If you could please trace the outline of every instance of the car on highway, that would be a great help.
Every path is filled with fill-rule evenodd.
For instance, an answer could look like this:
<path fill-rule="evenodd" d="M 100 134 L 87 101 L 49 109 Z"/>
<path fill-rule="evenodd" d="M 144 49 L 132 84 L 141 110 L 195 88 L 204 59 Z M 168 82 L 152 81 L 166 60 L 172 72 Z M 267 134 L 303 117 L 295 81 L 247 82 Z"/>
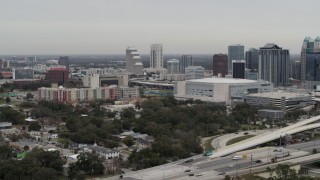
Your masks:
<path fill-rule="evenodd" d="M 254 161 L 257 163 L 261 163 L 263 161 L 259 160 Z"/>
<path fill-rule="evenodd" d="M 218 175 L 223 175 L 227 173 L 224 172 L 219 172 Z"/>
<path fill-rule="evenodd" d="M 190 173 L 189 176 L 194 176 L 194 174 L 192 173 Z"/>
<path fill-rule="evenodd" d="M 239 156 L 234 156 L 233 155 L 232 160 L 238 160 L 242 158 Z"/>
<path fill-rule="evenodd" d="M 185 163 L 188 163 L 193 161 L 192 157 L 191 159 L 186 160 Z"/>
<path fill-rule="evenodd" d="M 192 170 L 188 169 L 183 172 L 190 172 Z"/>
<path fill-rule="evenodd" d="M 196 173 L 195 176 L 198 177 L 204 175 L 201 173 Z"/>
<path fill-rule="evenodd" d="M 250 133 L 246 132 L 245 131 L 244 135 L 248 135 Z"/>

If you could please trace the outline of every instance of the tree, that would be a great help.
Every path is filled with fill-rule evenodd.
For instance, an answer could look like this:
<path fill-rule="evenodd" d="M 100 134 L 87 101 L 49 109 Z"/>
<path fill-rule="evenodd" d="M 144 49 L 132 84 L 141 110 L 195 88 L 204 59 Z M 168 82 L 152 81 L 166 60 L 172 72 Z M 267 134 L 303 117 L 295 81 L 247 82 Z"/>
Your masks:
<path fill-rule="evenodd" d="M 267 170 L 270 174 L 270 179 L 281 180 L 298 180 L 299 178 L 295 169 L 291 169 L 289 165 L 283 164 L 278 164 L 274 169 L 269 167 L 268 166 Z M 272 177 L 273 173 L 274 171 L 276 175 Z"/>
<path fill-rule="evenodd" d="M 7 104 L 11 102 L 11 98 L 7 96 L 5 100 Z"/>
<path fill-rule="evenodd" d="M 104 167 L 102 163 L 103 163 L 102 159 L 97 155 L 92 153 L 89 153 L 85 152 L 87 153 L 82 153 L 77 157 L 78 161 L 76 162 L 76 166 L 81 170 L 89 174 L 99 174 L 103 173 Z"/>
<path fill-rule="evenodd" d="M 69 179 L 73 180 L 79 172 L 79 168 L 75 163 L 71 163 L 69 164 L 68 173 L 68 179 Z"/>
<path fill-rule="evenodd" d="M 231 180 L 231 177 L 228 175 L 226 175 L 224 179 L 225 180 Z"/>
<path fill-rule="evenodd" d="M 132 108 L 125 108 L 125 110 L 124 108 L 120 114 L 121 118 L 124 119 L 133 119 L 135 116 L 135 110 Z"/>
<path fill-rule="evenodd" d="M 5 145 L 1 145 L 3 146 L 0 146 L 0 160 L 6 160 L 12 157 L 12 150 L 9 146 Z"/>
<path fill-rule="evenodd" d="M 35 96 L 31 93 L 27 93 L 26 98 L 27 100 L 35 98 L 33 97 Z"/>
<path fill-rule="evenodd" d="M 134 145 L 134 139 L 130 136 L 128 136 L 124 138 L 123 141 L 124 144 L 129 147 L 130 146 Z"/>
<path fill-rule="evenodd" d="M 57 178 L 57 173 L 54 169 L 50 168 L 41 168 L 34 174 L 33 179 L 36 180 L 56 180 Z"/>
<path fill-rule="evenodd" d="M 28 130 L 31 131 L 39 131 L 41 129 L 41 125 L 38 123 L 40 122 L 34 121 L 30 123 Z"/>
<path fill-rule="evenodd" d="M 28 151 L 29 150 L 29 146 L 27 145 L 26 145 L 23 147 L 24 151 Z"/>

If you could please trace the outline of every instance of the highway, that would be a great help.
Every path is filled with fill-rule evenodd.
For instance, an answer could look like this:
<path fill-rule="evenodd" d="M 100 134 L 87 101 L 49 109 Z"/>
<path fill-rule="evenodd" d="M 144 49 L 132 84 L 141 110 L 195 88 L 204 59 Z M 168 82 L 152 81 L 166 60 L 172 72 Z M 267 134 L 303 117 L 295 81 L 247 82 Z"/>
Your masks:
<path fill-rule="evenodd" d="M 262 166 L 270 164 L 270 159 L 275 155 L 273 151 L 280 148 L 278 147 L 263 147 L 265 148 L 254 149 L 241 152 L 234 154 L 243 157 L 242 155 L 246 155 L 246 157 L 239 160 L 232 160 L 232 155 L 212 159 L 208 157 L 200 156 L 199 155 L 194 157 L 192 162 L 186 163 L 182 160 L 175 162 L 143 170 L 127 173 L 125 174 L 124 179 L 128 180 L 131 179 L 147 179 L 145 180 L 152 179 L 156 180 L 165 179 L 191 179 L 195 177 L 188 177 L 189 173 L 200 173 L 203 175 L 200 177 L 196 177 L 198 179 L 219 179 L 223 178 L 227 174 L 233 175 L 245 169 L 249 169 L 251 165 L 251 155 L 253 156 L 252 163 L 252 169 Z M 314 146 L 319 147 L 320 145 L 320 140 L 298 144 L 290 145 L 284 147 L 292 154 L 288 157 L 280 158 L 279 161 L 287 161 L 291 159 L 291 162 L 295 158 L 300 158 L 301 156 L 305 156 L 310 153 L 303 150 L 312 150 Z M 119 177 L 111 177 L 110 179 L 119 179 Z M 261 163 L 256 163 L 256 160 L 261 160 Z M 192 171 L 189 172 L 183 172 L 188 169 Z M 219 174 L 221 173 L 226 173 L 220 176 Z"/>
<path fill-rule="evenodd" d="M 308 119 L 301 121 L 289 126 L 276 130 L 272 132 L 267 132 L 262 134 L 237 143 L 233 144 L 229 146 L 218 149 L 212 156 L 209 157 L 215 158 L 223 156 L 244 150 L 249 148 L 254 147 L 267 142 L 277 139 L 281 136 L 283 136 L 287 134 L 292 134 L 304 131 L 310 129 L 312 129 L 320 127 L 320 123 L 310 124 L 311 123 L 315 122 L 320 120 L 320 115 L 318 116 L 312 117 Z"/>
<path fill-rule="evenodd" d="M 320 127 L 320 123 L 313 123 L 320 119 L 320 116 L 315 116 L 292 125 L 270 132 L 266 132 L 251 138 L 216 150 L 211 157 L 206 157 L 199 155 L 193 157 L 193 161 L 187 163 L 182 160 L 151 168 L 127 173 L 124 175 L 124 179 L 141 179 L 145 180 L 168 179 L 184 179 L 193 178 L 188 176 L 191 173 L 195 174 L 199 173 L 203 174 L 196 179 L 219 179 L 222 175 L 218 174 L 224 173 L 232 175 L 239 172 L 246 171 L 252 166 L 252 169 L 257 169 L 266 165 L 270 164 L 271 158 L 275 156 L 274 150 L 280 147 L 268 147 L 249 150 L 245 150 L 273 140 L 279 139 L 280 136 L 284 136 L 287 134 L 292 134 Z M 320 141 L 311 141 L 304 143 L 291 145 L 287 145 L 285 149 L 290 152 L 290 156 L 278 159 L 278 161 L 289 162 L 293 162 L 297 159 L 301 160 L 296 162 L 302 162 L 301 158 L 302 156 L 307 157 L 314 147 L 320 147 Z M 242 157 L 240 160 L 232 160 L 232 156 L 235 155 Z M 119 176 L 107 178 L 108 179 L 119 179 Z M 256 163 L 256 160 L 261 160 L 261 163 Z M 187 169 L 190 172 L 185 172 Z M 319 159 L 320 157 L 320 153 L 318 158 Z"/>

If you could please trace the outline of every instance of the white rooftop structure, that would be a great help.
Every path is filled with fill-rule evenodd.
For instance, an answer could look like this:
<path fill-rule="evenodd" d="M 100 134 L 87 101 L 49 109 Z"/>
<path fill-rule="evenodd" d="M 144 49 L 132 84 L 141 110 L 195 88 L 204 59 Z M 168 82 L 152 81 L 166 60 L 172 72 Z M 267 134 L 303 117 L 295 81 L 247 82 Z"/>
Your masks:
<path fill-rule="evenodd" d="M 252 93 L 269 92 L 273 92 L 273 85 L 268 82 L 244 79 L 222 78 L 218 78 L 215 77 L 211 78 L 195 79 L 189 80 L 176 82 L 174 89 L 174 94 L 177 99 L 198 99 L 206 101 L 217 102 L 224 102 L 228 104 L 235 101 L 239 101 L 242 102 L 244 95 Z"/>
<path fill-rule="evenodd" d="M 225 78 L 218 78 L 214 77 L 212 78 L 196 79 L 190 80 L 186 80 L 189 82 L 193 82 L 206 83 L 213 84 L 217 83 L 226 84 L 243 84 L 254 83 L 258 83 L 258 81 L 245 79 L 241 79 Z"/>

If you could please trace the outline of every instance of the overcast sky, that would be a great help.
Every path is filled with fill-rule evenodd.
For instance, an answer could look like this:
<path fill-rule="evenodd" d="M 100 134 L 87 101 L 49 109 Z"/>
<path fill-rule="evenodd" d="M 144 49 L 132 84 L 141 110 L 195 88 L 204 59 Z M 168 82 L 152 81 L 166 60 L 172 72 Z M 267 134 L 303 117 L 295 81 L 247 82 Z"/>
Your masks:
<path fill-rule="evenodd" d="M 292 54 L 300 52 L 301 45 L 305 36 L 315 37 L 320 34 L 319 12 L 320 0 L 270 0 L 266 1 L 260 0 L 0 0 L 0 54 L 124 54 L 127 46 L 137 47 L 141 54 L 149 53 L 151 43 L 163 43 L 164 54 L 227 53 L 227 45 L 238 43 L 245 45 L 246 50 L 252 47 L 260 47 L 267 43 L 275 43 L 284 48 L 289 49 Z"/>

